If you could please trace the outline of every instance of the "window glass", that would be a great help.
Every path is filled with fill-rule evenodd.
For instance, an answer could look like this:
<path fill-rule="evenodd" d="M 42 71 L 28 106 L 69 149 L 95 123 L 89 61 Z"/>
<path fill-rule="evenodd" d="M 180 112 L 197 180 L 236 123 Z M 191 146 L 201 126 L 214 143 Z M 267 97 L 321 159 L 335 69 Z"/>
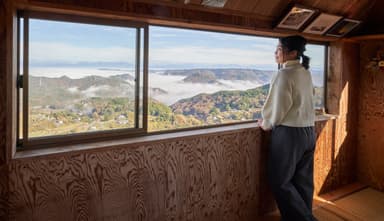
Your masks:
<path fill-rule="evenodd" d="M 311 58 L 310 63 L 310 71 L 312 75 L 312 78 L 315 90 L 315 94 L 314 101 L 316 109 L 323 109 L 324 107 L 324 97 L 325 93 L 324 91 L 325 69 L 324 71 L 325 63 L 325 47 L 327 46 L 321 45 L 317 45 L 309 44 L 305 53 L 305 54 Z"/>
<path fill-rule="evenodd" d="M 62 135 L 95 131 L 100 131 L 135 127 L 135 106 L 136 48 L 136 28 L 132 28 L 56 21 L 33 19 L 29 19 L 29 32 L 28 95 L 28 137 L 41 137 L 55 135 Z"/>

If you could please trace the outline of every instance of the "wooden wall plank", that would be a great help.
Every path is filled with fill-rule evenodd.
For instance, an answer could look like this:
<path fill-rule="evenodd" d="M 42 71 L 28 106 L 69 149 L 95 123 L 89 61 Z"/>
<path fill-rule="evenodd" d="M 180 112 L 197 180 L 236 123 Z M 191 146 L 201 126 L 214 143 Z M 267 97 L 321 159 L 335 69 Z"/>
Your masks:
<path fill-rule="evenodd" d="M 273 21 L 283 15 L 279 14 L 285 9 L 287 8 L 290 3 L 290 1 L 282 0 L 272 0 L 268 1 L 258 0 L 228 0 L 227 4 L 225 6 L 226 9 L 234 10 L 244 12 L 256 14 L 260 16 L 264 16 L 268 18 L 269 18 L 269 20 Z"/>
<path fill-rule="evenodd" d="M 7 30 L 7 21 L 6 23 L 7 8 L 8 0 L 2 0 L 0 3 L 0 67 L 0 220 L 8 220 L 9 208 L 9 204 L 8 200 L 9 192 L 8 186 L 9 184 L 8 176 L 9 174 L 7 162 L 6 131 L 6 108 L 7 102 L 6 98 L 7 90 L 6 91 L 7 80 L 6 76 L 7 72 L 7 46 L 6 42 Z"/>
<path fill-rule="evenodd" d="M 6 70 L 7 65 L 6 50 L 6 25 L 7 27 L 6 20 L 6 0 L 0 1 L 0 58 L 0 166 L 2 166 L 6 161 L 6 115 L 5 117 L 6 112 L 2 110 L 6 110 L 6 78 L 7 68 Z"/>
<path fill-rule="evenodd" d="M 348 18 L 361 19 L 362 19 L 367 15 L 373 4 L 376 0 L 370 1 L 372 0 L 341 0 L 329 2 L 328 1 L 316 0 L 298 0 L 300 1 L 296 1 L 296 3 L 304 5 L 318 9 L 323 12 L 344 16 Z"/>
<path fill-rule="evenodd" d="M 126 149 L 118 149 L 100 153 L 73 154 L 35 161 L 23 162 L 16 163 L 11 166 L 15 176 L 10 176 L 12 186 L 10 190 L 12 197 L 9 204 L 13 208 L 10 212 L 10 220 L 143 220 L 164 219 L 165 191 L 164 154 L 163 146 L 150 145 L 145 147 L 139 146 Z"/>
<path fill-rule="evenodd" d="M 359 104 L 359 117 L 358 126 L 359 130 L 358 137 L 358 174 L 359 180 L 379 190 L 384 191 L 384 162 L 382 158 L 384 155 L 384 138 L 383 134 L 384 128 L 384 71 L 380 70 L 376 63 L 371 63 L 378 55 L 380 50 L 382 55 L 382 59 L 384 59 L 384 39 L 380 40 L 370 41 L 363 41 L 361 44 L 361 50 L 360 59 L 361 66 Z"/>
<path fill-rule="evenodd" d="M 4 221 L 8 220 L 9 210 L 9 204 L 8 199 L 9 193 L 8 186 L 9 182 L 8 177 L 9 172 L 8 169 L 8 165 L 1 165 L 0 168 L 0 220 L 4 220 Z"/>
<path fill-rule="evenodd" d="M 320 148 L 323 150 L 317 150 L 325 153 L 320 154 L 329 158 L 323 158 L 317 166 L 321 167 L 325 165 L 324 172 L 328 174 L 326 180 L 320 180 L 323 186 L 315 191 L 320 194 L 329 191 L 334 188 L 340 186 L 353 182 L 357 179 L 356 174 L 352 171 L 356 171 L 356 167 L 357 129 L 356 125 L 357 119 L 357 112 L 356 107 L 358 106 L 357 91 L 359 74 L 359 44 L 351 42 L 340 41 L 331 43 L 329 55 L 329 69 L 327 79 L 327 108 L 329 113 L 338 115 L 337 119 L 332 124 L 331 130 L 327 125 L 328 131 L 326 136 L 320 134 L 320 140 L 324 141 L 325 145 Z M 324 164 L 324 161 L 332 163 L 331 164 Z"/>

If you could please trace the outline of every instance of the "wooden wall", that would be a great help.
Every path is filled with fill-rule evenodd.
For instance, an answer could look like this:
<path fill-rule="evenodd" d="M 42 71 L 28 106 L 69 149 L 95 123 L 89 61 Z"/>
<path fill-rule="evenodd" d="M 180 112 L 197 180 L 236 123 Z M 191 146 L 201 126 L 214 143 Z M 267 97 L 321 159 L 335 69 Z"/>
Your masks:
<path fill-rule="evenodd" d="M 269 191 L 265 173 L 268 148 L 264 139 L 266 134 L 257 128 L 238 130 L 148 143 L 106 147 L 100 150 L 79 151 L 46 156 L 17 159 L 12 160 L 9 165 L 9 220 L 15 221 L 76 220 L 229 220 L 257 220 L 258 215 L 274 208 L 272 196 Z M 348 169 L 355 163 L 346 160 L 352 153 L 345 148 L 338 153 L 345 160 L 335 157 L 335 150 L 341 149 L 333 143 L 336 135 L 335 128 L 337 120 L 319 121 L 316 126 L 318 137 L 315 159 L 315 192 L 333 189 L 353 181 L 353 171 Z"/>
<path fill-rule="evenodd" d="M 383 158 L 384 154 L 384 79 L 384 70 L 379 70 L 377 65 L 374 63 L 370 63 L 373 59 L 377 57 L 377 52 L 381 51 L 382 56 L 381 59 L 384 60 L 384 39 L 379 40 L 365 41 L 361 42 L 361 68 L 359 94 L 360 101 L 359 108 L 359 117 L 358 126 L 359 130 L 358 143 L 358 176 L 359 180 L 366 183 L 379 190 L 384 191 L 384 162 Z"/>
<path fill-rule="evenodd" d="M 359 68 L 359 44 L 342 41 L 339 41 L 330 43 L 329 50 L 329 63 L 327 81 L 327 93 L 326 98 L 327 108 L 327 112 L 336 116 L 335 120 L 316 123 L 316 130 L 318 134 L 317 145 L 315 156 L 315 194 L 322 194 L 349 183 L 355 182 L 357 178 L 355 173 L 356 169 L 356 153 L 357 133 L 356 129 L 357 115 L 357 95 L 356 88 L 358 83 L 357 79 Z"/>
<path fill-rule="evenodd" d="M 106 150 L 62 154 L 34 159 L 26 159 L 14 160 L 10 165 L 10 220 L 145 220 L 252 220 L 258 214 L 260 171 L 259 158 L 261 132 L 257 128 L 215 135 L 209 135 L 142 144 L 107 148 Z"/>
<path fill-rule="evenodd" d="M 259 128 L 254 128 L 153 142 L 106 147 L 101 149 L 78 151 L 46 156 L 8 159 L 6 152 L 12 152 L 6 144 L 5 134 L 9 134 L 5 119 L 7 85 L 11 75 L 5 67 L 12 60 L 6 52 L 7 44 L 2 40 L 0 44 L 0 206 L 0 220 L 161 220 L 255 220 L 258 214 L 268 211 L 273 207 L 273 200 L 266 183 L 265 166 L 268 149 L 266 143 L 267 134 L 262 133 Z M 315 156 L 315 193 L 323 193 L 351 182 L 355 181 L 355 129 L 356 114 L 352 107 L 357 104 L 353 92 L 356 85 L 355 73 L 358 66 L 358 49 L 354 43 L 336 42 L 331 44 L 329 86 L 331 92 L 327 95 L 331 112 L 339 115 L 339 119 L 317 122 L 316 129 L 318 133 L 317 148 Z M 0 19 L 0 37 L 4 40 L 5 33 L 9 33 L 9 24 L 4 24 L 5 20 Z M 0 13 L 4 13 L 4 1 L 0 1 Z"/>
<path fill-rule="evenodd" d="M 5 115 L 6 101 L 6 46 L 5 42 L 6 36 L 6 1 L 0 1 L 0 63 L 0 220 L 6 220 L 8 212 L 8 170 L 6 162 L 6 119 Z"/>

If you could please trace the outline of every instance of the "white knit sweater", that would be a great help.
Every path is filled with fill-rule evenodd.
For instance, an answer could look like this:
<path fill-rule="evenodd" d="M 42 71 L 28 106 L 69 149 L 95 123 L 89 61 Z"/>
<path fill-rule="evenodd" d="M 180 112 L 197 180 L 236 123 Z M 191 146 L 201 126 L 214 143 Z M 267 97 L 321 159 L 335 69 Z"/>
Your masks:
<path fill-rule="evenodd" d="M 275 126 L 280 125 L 295 127 L 303 127 L 314 126 L 315 115 L 313 99 L 313 95 L 314 91 L 310 72 L 303 67 L 298 60 L 291 60 L 284 63 L 283 66 L 272 78 L 268 95 L 263 107 L 262 112 L 263 122 L 262 127 L 266 129 L 270 129 Z"/>

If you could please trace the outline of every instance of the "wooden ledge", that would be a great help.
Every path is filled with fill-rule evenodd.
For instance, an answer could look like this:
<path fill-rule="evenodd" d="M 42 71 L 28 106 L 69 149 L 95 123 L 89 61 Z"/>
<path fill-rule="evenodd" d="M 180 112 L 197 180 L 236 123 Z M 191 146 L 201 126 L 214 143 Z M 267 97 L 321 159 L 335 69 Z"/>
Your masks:
<path fill-rule="evenodd" d="M 237 131 L 252 129 L 259 130 L 256 122 L 248 123 L 216 127 L 203 129 L 173 132 L 164 133 L 160 134 L 151 134 L 144 136 L 139 137 L 105 141 L 92 143 L 79 144 L 66 146 L 47 148 L 43 149 L 23 150 L 17 151 L 12 159 L 23 159 L 28 158 L 43 157 L 49 155 L 53 155 L 67 153 L 75 151 L 84 151 L 105 149 L 116 148 L 125 146 L 129 145 L 134 146 L 141 145 L 147 143 L 154 143 L 161 142 L 167 140 L 174 140 L 182 138 L 191 138 L 199 136 L 210 136 L 216 134 L 228 134 Z"/>
<path fill-rule="evenodd" d="M 154 133 L 149 133 L 148 135 L 137 137 L 132 137 L 123 139 L 102 141 L 98 142 L 78 144 L 63 146 L 47 148 L 23 150 L 18 150 L 15 154 L 12 159 L 23 159 L 28 158 L 43 157 L 49 155 L 53 155 L 67 153 L 75 151 L 85 151 L 106 149 L 115 148 L 126 146 L 134 146 L 141 145 L 147 143 L 154 143 L 161 142 L 167 140 L 173 140 L 197 137 L 198 136 L 210 136 L 216 134 L 227 134 L 235 132 L 233 131 L 247 130 L 251 129 L 260 130 L 257 122 L 250 122 L 248 123 L 242 123 L 230 125 L 226 125 L 209 128 L 195 129 L 186 130 L 180 131 L 158 132 Z M 316 116 L 316 122 L 331 120 L 339 118 L 335 115 L 325 114 Z"/>

